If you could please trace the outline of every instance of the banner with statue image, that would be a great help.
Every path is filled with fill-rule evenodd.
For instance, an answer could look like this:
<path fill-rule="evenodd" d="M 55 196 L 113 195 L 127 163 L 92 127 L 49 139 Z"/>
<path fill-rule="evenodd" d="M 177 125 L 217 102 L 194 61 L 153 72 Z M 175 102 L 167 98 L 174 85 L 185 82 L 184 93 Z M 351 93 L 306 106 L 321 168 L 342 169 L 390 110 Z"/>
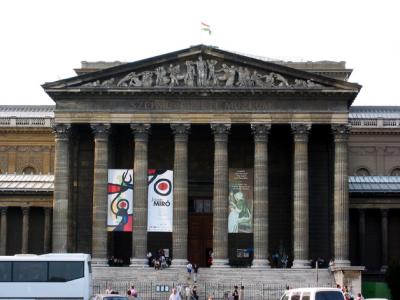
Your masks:
<path fill-rule="evenodd" d="M 253 231 L 253 169 L 247 169 L 229 168 L 229 205 L 228 228 L 228 233 L 252 233 Z"/>
<path fill-rule="evenodd" d="M 147 232 L 172 232 L 173 222 L 173 170 L 162 170 L 148 169 L 148 221 Z"/>
<path fill-rule="evenodd" d="M 107 191 L 108 193 L 107 231 L 115 231 L 132 232 L 133 216 L 133 169 L 108 169 L 108 187 Z"/>

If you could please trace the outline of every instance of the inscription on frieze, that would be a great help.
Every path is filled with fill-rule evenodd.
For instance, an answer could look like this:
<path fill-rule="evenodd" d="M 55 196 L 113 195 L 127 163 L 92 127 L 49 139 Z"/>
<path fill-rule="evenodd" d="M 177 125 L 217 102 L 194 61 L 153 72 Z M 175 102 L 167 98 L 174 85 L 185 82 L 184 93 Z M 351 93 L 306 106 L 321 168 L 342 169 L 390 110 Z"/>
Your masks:
<path fill-rule="evenodd" d="M 232 65 L 225 62 L 220 62 L 214 59 L 204 59 L 201 55 L 195 61 L 189 60 L 179 64 L 171 64 L 158 66 L 151 70 L 146 70 L 139 72 L 133 71 L 119 78 L 109 78 L 102 80 L 97 80 L 83 84 L 82 87 L 119 88 L 129 89 L 142 88 L 166 88 L 184 87 L 191 88 L 195 87 L 234 88 L 264 88 L 268 89 L 279 88 L 322 88 L 322 85 L 311 80 L 307 80 L 295 78 L 290 78 L 275 72 L 261 71 L 242 66 Z"/>

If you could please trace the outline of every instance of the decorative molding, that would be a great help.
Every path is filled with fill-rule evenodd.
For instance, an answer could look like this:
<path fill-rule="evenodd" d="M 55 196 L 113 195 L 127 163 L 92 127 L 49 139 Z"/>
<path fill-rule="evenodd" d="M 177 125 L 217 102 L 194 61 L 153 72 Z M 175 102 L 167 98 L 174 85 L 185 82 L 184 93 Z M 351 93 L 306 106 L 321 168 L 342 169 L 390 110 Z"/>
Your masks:
<path fill-rule="evenodd" d="M 231 125 L 231 124 L 213 123 L 210 125 L 212 130 L 215 136 L 216 135 L 228 135 L 230 131 Z"/>
<path fill-rule="evenodd" d="M 278 73 L 272 72 L 260 72 L 256 70 L 245 67 L 233 65 L 228 65 L 225 61 L 220 62 L 214 59 L 205 59 L 200 55 L 195 61 L 187 60 L 183 63 L 174 65 L 173 64 L 157 66 L 152 70 L 146 70 L 139 72 L 133 71 L 119 78 L 110 78 L 102 80 L 97 80 L 83 84 L 81 87 L 98 88 L 123 88 L 125 89 L 159 87 L 167 87 L 171 88 L 178 87 L 214 87 L 233 88 L 237 87 L 242 88 L 264 88 L 271 89 L 275 88 L 312 89 L 322 89 L 324 86 L 313 81 L 286 77 Z"/>
<path fill-rule="evenodd" d="M 268 136 L 270 132 L 271 128 L 271 124 L 267 123 L 263 124 L 256 123 L 252 123 L 251 126 L 252 133 L 254 136 L 254 140 L 257 142 L 265 142 L 268 140 Z"/>
<path fill-rule="evenodd" d="M 110 124 L 96 123 L 94 124 L 90 124 L 92 131 L 95 137 L 95 139 L 107 139 L 110 133 L 111 128 Z"/>
<path fill-rule="evenodd" d="M 151 129 L 151 125 L 146 123 L 131 123 L 130 126 L 135 138 L 135 142 L 137 140 L 147 141 L 148 135 L 149 134 Z"/>
<path fill-rule="evenodd" d="M 332 132 L 334 134 L 334 138 L 335 142 L 343 142 L 347 141 L 350 133 L 351 126 L 348 124 L 331 124 Z"/>
<path fill-rule="evenodd" d="M 367 146 L 361 147 L 363 146 L 359 146 L 355 147 L 350 147 L 348 148 L 350 153 L 360 155 L 368 155 L 375 154 L 376 152 L 376 147 Z"/>
<path fill-rule="evenodd" d="M 291 130 L 294 136 L 295 143 L 296 142 L 307 142 L 308 140 L 308 136 L 311 129 L 311 124 L 293 123 L 291 123 Z"/>
<path fill-rule="evenodd" d="M 56 139 L 67 139 L 70 137 L 71 131 L 71 125 L 69 124 L 65 124 L 57 123 L 53 125 L 53 130 Z"/>
<path fill-rule="evenodd" d="M 190 132 L 191 125 L 187 123 L 180 123 L 178 124 L 171 124 L 170 126 L 172 131 L 174 135 L 188 135 Z"/>

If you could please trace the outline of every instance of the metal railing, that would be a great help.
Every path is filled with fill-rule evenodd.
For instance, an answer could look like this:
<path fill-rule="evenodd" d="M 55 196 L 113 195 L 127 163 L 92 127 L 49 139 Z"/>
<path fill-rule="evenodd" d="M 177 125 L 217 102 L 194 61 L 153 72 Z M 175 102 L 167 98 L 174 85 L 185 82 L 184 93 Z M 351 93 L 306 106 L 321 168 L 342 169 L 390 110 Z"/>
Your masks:
<path fill-rule="evenodd" d="M 0 127 L 52 127 L 52 126 L 54 122 L 54 118 L 49 117 L 45 118 L 21 118 L 11 117 L 7 117 L 5 118 L 0 118 Z"/>

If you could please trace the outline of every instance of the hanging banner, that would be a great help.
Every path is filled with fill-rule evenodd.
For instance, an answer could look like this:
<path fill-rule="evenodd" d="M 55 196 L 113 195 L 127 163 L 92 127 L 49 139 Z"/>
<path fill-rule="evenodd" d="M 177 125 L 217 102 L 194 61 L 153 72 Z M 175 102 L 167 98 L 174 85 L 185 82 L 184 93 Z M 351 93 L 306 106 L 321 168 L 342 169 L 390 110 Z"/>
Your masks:
<path fill-rule="evenodd" d="M 172 232 L 173 216 L 173 170 L 160 170 L 148 169 L 148 221 L 147 232 Z"/>
<path fill-rule="evenodd" d="M 233 169 L 229 169 L 229 205 L 228 228 L 228 233 L 253 233 L 253 169 Z"/>
<path fill-rule="evenodd" d="M 107 225 L 107 231 L 115 231 L 132 232 L 133 216 L 133 170 L 129 169 L 108 169 L 108 202 Z"/>

